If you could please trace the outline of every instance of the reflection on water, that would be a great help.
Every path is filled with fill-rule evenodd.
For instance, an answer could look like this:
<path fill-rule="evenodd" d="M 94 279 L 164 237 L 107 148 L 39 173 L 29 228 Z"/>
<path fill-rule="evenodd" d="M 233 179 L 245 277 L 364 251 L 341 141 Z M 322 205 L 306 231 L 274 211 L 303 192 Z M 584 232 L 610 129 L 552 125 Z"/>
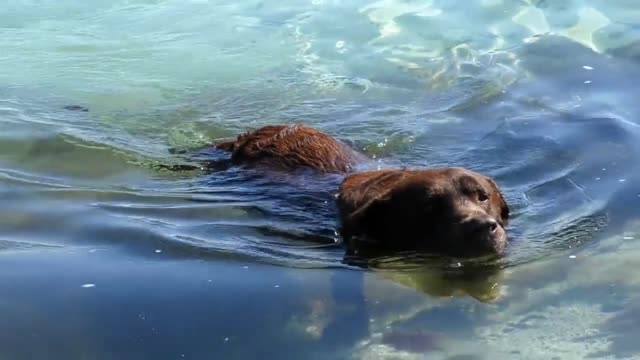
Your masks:
<path fill-rule="evenodd" d="M 371 268 L 377 275 L 383 278 L 427 294 L 432 297 L 440 297 L 469 296 L 483 302 L 491 302 L 499 300 L 502 294 L 501 287 L 504 274 L 501 264 L 497 263 L 480 262 L 476 263 L 470 262 L 463 263 L 457 262 L 444 262 L 440 259 L 426 258 L 419 261 L 411 262 L 404 259 L 385 264 L 377 263 Z"/>
<path fill-rule="evenodd" d="M 257 354 L 280 358 L 582 359 L 638 357 L 637 328 L 633 322 L 640 283 L 630 274 L 638 265 L 638 135 L 638 11 L 632 1 L 553 1 L 478 0 L 461 2 L 395 0 L 339 2 L 325 0 L 273 2 L 169 1 L 96 1 L 89 6 L 70 1 L 42 4 L 19 0 L 0 10 L 0 44 L 3 50 L 0 97 L 0 303 L 7 324 L 0 334 L 0 346 L 7 358 L 253 358 Z M 334 194 L 341 177 L 332 175 L 256 173 L 246 169 L 184 170 L 202 160 L 218 159 L 226 155 L 202 148 L 210 142 L 263 124 L 301 122 L 317 127 L 354 145 L 375 159 L 364 167 L 461 165 L 496 177 L 512 207 L 508 256 L 498 262 L 404 256 L 372 259 L 346 259 L 336 234 Z M 76 111 L 68 105 L 87 107 L 89 111 Z"/>

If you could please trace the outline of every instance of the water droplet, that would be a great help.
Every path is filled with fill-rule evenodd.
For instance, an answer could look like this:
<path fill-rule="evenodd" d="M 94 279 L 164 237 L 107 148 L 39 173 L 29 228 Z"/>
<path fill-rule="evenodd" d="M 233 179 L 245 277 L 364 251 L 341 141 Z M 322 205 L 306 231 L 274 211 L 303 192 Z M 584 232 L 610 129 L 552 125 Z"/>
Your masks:
<path fill-rule="evenodd" d="M 593 81 L 589 80 L 587 80 L 583 82 L 585 83 L 583 84 L 589 84 Z"/>
<path fill-rule="evenodd" d="M 594 68 L 590 66 L 586 65 L 582 66 L 583 69 L 588 70 L 594 70 Z"/>
<path fill-rule="evenodd" d="M 83 283 L 82 288 L 92 288 L 96 286 L 97 285 L 89 283 L 88 284 L 84 284 Z"/>
<path fill-rule="evenodd" d="M 160 253 L 163 251 L 161 249 L 157 249 L 156 248 L 155 253 Z"/>
<path fill-rule="evenodd" d="M 243 266 L 243 269 L 249 269 L 249 266 Z"/>
<path fill-rule="evenodd" d="M 575 259 L 576 257 L 576 255 L 570 255 L 569 258 L 571 259 Z"/>
<path fill-rule="evenodd" d="M 338 49 L 342 49 L 345 45 L 345 41 L 340 40 L 336 42 L 335 47 Z"/>
<path fill-rule="evenodd" d="M 278 285 L 273 286 L 276 288 L 277 288 L 281 287 Z"/>
<path fill-rule="evenodd" d="M 626 240 L 632 240 L 635 238 L 632 236 L 624 236 L 623 239 Z"/>
<path fill-rule="evenodd" d="M 624 182 L 627 180 L 625 179 L 619 179 L 619 182 Z"/>

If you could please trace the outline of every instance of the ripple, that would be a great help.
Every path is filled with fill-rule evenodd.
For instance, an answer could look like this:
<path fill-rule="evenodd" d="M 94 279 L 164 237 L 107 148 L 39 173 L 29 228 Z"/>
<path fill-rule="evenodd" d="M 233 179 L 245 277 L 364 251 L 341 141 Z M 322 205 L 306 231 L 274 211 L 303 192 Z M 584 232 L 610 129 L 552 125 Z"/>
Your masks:
<path fill-rule="evenodd" d="M 52 249 L 58 248 L 62 248 L 62 246 L 47 244 L 38 243 L 26 241 L 20 241 L 6 240 L 0 239 L 0 253 L 15 251 L 24 250 Z"/>

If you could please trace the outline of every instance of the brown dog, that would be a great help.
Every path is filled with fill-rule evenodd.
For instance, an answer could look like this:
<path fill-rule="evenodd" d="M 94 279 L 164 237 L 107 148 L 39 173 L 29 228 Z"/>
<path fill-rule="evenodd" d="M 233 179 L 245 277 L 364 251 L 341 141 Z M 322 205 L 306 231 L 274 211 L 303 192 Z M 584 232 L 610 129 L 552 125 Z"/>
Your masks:
<path fill-rule="evenodd" d="M 507 239 L 505 229 L 509 216 L 509 208 L 495 182 L 489 178 L 475 172 L 460 168 L 442 168 L 429 170 L 384 170 L 359 173 L 348 176 L 341 184 L 337 201 L 341 225 L 341 234 L 349 250 L 370 249 L 377 251 L 423 251 L 453 256 L 500 255 L 504 253 Z"/>
<path fill-rule="evenodd" d="M 265 165 L 271 167 L 291 170 L 304 167 L 327 173 L 347 173 L 358 163 L 366 160 L 365 156 L 342 142 L 316 129 L 302 125 L 287 126 L 283 125 L 264 126 L 251 132 L 240 135 L 234 140 L 217 144 L 216 148 L 232 152 L 231 161 L 235 164 Z"/>
<path fill-rule="evenodd" d="M 366 249 L 377 251 L 392 251 L 415 250 L 457 256 L 492 254 L 503 255 L 506 245 L 506 234 L 505 229 L 509 216 L 509 208 L 495 182 L 489 178 L 475 172 L 460 168 L 444 168 L 428 170 L 385 170 L 356 173 L 349 176 L 342 182 L 337 199 L 341 228 L 340 232 L 349 250 Z M 235 139 L 217 144 L 216 148 L 231 152 L 231 162 L 235 164 L 259 165 L 288 170 L 307 167 L 324 173 L 348 173 L 359 163 L 366 161 L 366 157 L 342 142 L 313 128 L 302 125 L 272 125 L 242 134 Z"/>

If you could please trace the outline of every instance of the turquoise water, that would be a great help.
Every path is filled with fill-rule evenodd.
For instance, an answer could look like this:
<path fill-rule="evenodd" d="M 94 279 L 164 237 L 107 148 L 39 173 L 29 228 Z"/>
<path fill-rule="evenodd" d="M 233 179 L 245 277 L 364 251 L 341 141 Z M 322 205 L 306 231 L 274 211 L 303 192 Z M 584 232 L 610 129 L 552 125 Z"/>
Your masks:
<path fill-rule="evenodd" d="M 640 265 L 640 176 L 640 112 L 637 80 L 640 76 L 640 10 L 633 1 L 524 1 L 492 0 L 452 1 L 240 1 L 16 1 L 0 8 L 0 248 L 0 310 L 5 320 L 0 335 L 0 358 L 121 359 L 298 358 L 363 359 L 638 359 L 640 279 L 634 272 Z M 376 159 L 372 166 L 464 166 L 495 176 L 512 207 L 511 244 L 503 264 L 488 268 L 438 259 L 380 258 L 366 270 L 344 259 L 337 235 L 332 197 L 340 177 L 281 176 L 265 179 L 237 169 L 210 174 L 197 171 L 169 171 L 163 165 L 191 163 L 187 155 L 209 142 L 264 124 L 299 122 L 312 125 L 349 142 Z M 88 112 L 65 110 L 67 104 L 88 107 Z"/>

